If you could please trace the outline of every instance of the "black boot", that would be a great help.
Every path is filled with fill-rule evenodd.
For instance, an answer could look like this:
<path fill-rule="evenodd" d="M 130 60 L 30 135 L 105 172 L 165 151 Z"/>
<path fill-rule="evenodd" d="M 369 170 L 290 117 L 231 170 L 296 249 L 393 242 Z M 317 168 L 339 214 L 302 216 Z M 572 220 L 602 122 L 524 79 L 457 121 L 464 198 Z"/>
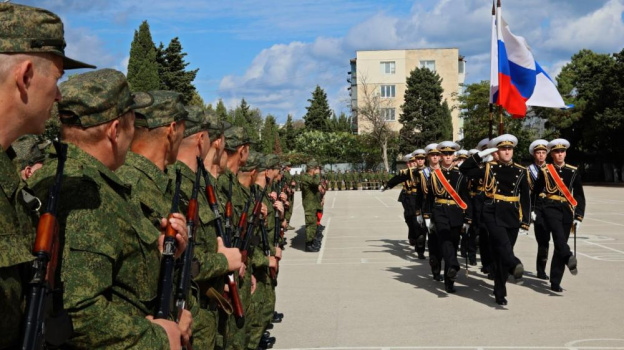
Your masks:
<path fill-rule="evenodd" d="M 548 259 L 548 255 L 549 251 L 548 247 L 538 247 L 538 251 L 536 260 L 536 264 L 537 278 L 545 280 L 549 280 L 549 276 L 547 275 L 545 271 Z"/>
<path fill-rule="evenodd" d="M 284 315 L 283 313 L 279 313 L 275 311 L 274 311 L 272 320 L 270 321 L 273 323 L 281 323 L 283 319 Z"/>
<path fill-rule="evenodd" d="M 311 242 L 306 244 L 305 251 L 308 252 L 318 252 L 320 251 L 320 247 L 315 245 L 314 242 L 314 241 Z"/>

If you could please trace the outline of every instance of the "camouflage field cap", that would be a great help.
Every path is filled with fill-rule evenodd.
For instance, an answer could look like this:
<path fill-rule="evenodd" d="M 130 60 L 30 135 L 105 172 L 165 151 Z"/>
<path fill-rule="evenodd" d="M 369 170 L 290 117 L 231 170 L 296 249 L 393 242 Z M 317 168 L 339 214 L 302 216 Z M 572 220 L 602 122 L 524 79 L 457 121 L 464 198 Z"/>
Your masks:
<path fill-rule="evenodd" d="M 186 106 L 185 108 L 188 114 L 186 118 L 184 137 L 185 138 L 200 132 L 209 130 L 210 123 L 207 118 L 207 116 L 203 108 L 199 106 Z"/>
<path fill-rule="evenodd" d="M 25 168 L 27 165 L 31 166 L 39 162 L 43 162 L 46 156 L 45 153 L 45 148 L 49 146 L 52 142 L 48 140 L 41 141 L 36 135 L 26 135 L 17 139 L 12 145 L 12 147 L 16 154 L 15 160 L 18 161 L 21 169 Z"/>
<path fill-rule="evenodd" d="M 126 78 L 123 73 L 113 69 L 102 69 L 77 75 L 59 85 L 63 98 L 58 104 L 61 123 L 68 125 L 78 125 L 86 128 L 102 124 L 115 119 L 131 110 L 148 106 L 153 102 L 152 98 L 149 94 L 143 93 L 131 94 Z"/>
<path fill-rule="evenodd" d="M 259 170 L 257 171 L 262 171 L 266 169 L 263 161 L 263 157 L 262 153 L 251 150 L 249 154 L 248 158 L 245 165 L 240 167 L 239 171 L 245 172 L 249 172 L 255 169 Z"/>
<path fill-rule="evenodd" d="M 209 133 L 211 140 L 219 138 L 224 132 L 226 130 L 232 127 L 231 123 L 224 121 L 220 121 L 216 113 L 212 112 L 213 113 L 207 113 L 207 119 L 209 123 L 209 128 L 208 126 Z"/>
<path fill-rule="evenodd" d="M 308 169 L 312 168 L 316 168 L 320 166 L 318 162 L 314 159 L 312 158 L 307 162 L 306 166 Z"/>
<path fill-rule="evenodd" d="M 266 164 L 265 164 L 267 169 L 279 169 L 281 168 L 279 156 L 278 156 L 274 154 L 270 154 L 265 156 L 266 160 Z"/>
<path fill-rule="evenodd" d="M 150 105 L 144 108 L 137 109 L 136 112 L 135 126 L 140 127 L 144 127 L 151 129 L 167 125 L 173 122 L 178 122 L 187 119 L 188 113 L 182 101 L 182 95 L 179 93 L 171 91 L 155 90 L 148 93 L 153 96 L 154 102 Z"/>
<path fill-rule="evenodd" d="M 231 151 L 235 151 L 239 146 L 251 144 L 253 143 L 251 139 L 243 127 L 235 126 L 229 128 L 224 132 L 226 141 L 225 145 L 225 149 Z"/>
<path fill-rule="evenodd" d="M 64 39 L 64 30 L 62 21 L 58 16 L 51 12 L 43 9 L 6 2 L 0 3 L 0 53 L 51 53 L 63 58 L 64 70 L 82 68 L 96 68 L 95 66 L 71 59 L 65 56 L 65 49 L 66 43 Z"/>

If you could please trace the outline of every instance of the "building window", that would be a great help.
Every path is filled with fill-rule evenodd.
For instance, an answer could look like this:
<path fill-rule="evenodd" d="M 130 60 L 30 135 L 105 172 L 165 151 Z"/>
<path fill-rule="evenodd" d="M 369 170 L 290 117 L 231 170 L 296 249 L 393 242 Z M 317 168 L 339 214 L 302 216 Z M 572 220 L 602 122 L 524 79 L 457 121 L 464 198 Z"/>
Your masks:
<path fill-rule="evenodd" d="M 381 97 L 384 98 L 394 98 L 395 96 L 395 85 L 381 85 Z"/>
<path fill-rule="evenodd" d="M 384 119 L 386 121 L 394 121 L 396 120 L 395 113 L 395 108 L 381 108 L 381 115 Z"/>
<path fill-rule="evenodd" d="M 383 74 L 395 74 L 395 62 L 393 61 L 389 61 L 385 62 L 381 62 L 380 64 L 381 72 Z"/>
<path fill-rule="evenodd" d="M 421 61 L 420 62 L 420 68 L 425 68 L 429 69 L 434 72 L 436 71 L 435 62 L 434 60 L 423 60 Z"/>
<path fill-rule="evenodd" d="M 459 74 L 464 74 L 465 72 L 465 61 L 461 60 L 460 62 L 459 60 L 459 67 L 458 65 Z"/>

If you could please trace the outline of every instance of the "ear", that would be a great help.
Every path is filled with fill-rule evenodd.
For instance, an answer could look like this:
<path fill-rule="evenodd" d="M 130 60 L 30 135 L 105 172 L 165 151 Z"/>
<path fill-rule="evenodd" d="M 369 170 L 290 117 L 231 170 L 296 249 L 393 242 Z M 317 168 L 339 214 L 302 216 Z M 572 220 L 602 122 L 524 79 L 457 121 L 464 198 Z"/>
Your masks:
<path fill-rule="evenodd" d="M 30 87 L 32 85 L 32 81 L 34 76 L 34 66 L 31 60 L 27 59 L 17 65 L 15 71 L 15 75 L 16 85 L 22 95 L 24 95 Z"/>
<path fill-rule="evenodd" d="M 120 133 L 121 132 L 120 123 L 119 119 L 116 119 L 112 122 L 111 122 L 106 131 L 106 135 L 109 140 L 112 144 L 117 145 L 119 141 Z"/>

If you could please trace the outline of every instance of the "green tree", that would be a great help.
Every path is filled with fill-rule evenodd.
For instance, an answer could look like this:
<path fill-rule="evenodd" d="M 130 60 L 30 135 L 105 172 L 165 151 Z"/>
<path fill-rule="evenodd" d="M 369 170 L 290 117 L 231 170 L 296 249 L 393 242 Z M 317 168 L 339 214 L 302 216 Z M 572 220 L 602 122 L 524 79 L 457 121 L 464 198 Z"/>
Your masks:
<path fill-rule="evenodd" d="M 330 118 L 332 117 L 332 112 L 329 107 L 327 96 L 323 89 L 318 84 L 312 94 L 312 98 L 307 101 L 311 104 L 306 107 L 307 111 L 306 115 L 303 117 L 305 124 L 307 130 L 329 131 Z"/>
<path fill-rule="evenodd" d="M 622 169 L 624 158 L 624 139 L 621 135 L 624 131 L 624 50 L 613 55 L 596 53 L 590 50 L 583 49 L 571 57 L 571 62 L 564 66 L 557 78 L 558 88 L 566 103 L 574 104 L 574 108 L 564 111 L 536 108 L 536 113 L 547 120 L 546 125 L 550 131 L 549 136 L 564 138 L 571 142 L 572 147 L 568 152 L 568 160 L 574 163 L 604 163 L 600 170 L 601 174 L 604 166 L 607 170 L 605 179 L 611 180 L 610 169 L 614 164 L 616 168 Z"/>
<path fill-rule="evenodd" d="M 187 104 L 189 105 L 200 106 L 204 108 L 206 108 L 207 107 L 203 99 L 199 94 L 197 91 L 193 91 L 191 99 L 189 100 Z M 213 108 L 211 107 L 213 106 L 209 105 L 211 109 Z"/>
<path fill-rule="evenodd" d="M 452 139 L 452 127 L 448 105 L 444 103 L 442 97 L 443 89 L 441 85 L 442 80 L 438 74 L 427 68 L 415 68 L 407 79 L 407 88 L 404 103 L 401 107 L 402 111 L 398 120 L 404 125 L 400 132 L 400 152 L 406 153 L 425 146 L 429 143 Z"/>
<path fill-rule="evenodd" d="M 218 117 L 220 121 L 226 121 L 228 117 L 228 112 L 222 100 L 223 99 L 219 99 L 217 103 L 216 109 L 215 109 L 217 117 Z"/>
<path fill-rule="evenodd" d="M 275 118 L 270 114 L 265 117 L 264 124 L 261 135 L 262 153 L 273 153 L 275 144 L 275 140 L 277 133 L 277 126 Z"/>
<path fill-rule="evenodd" d="M 283 140 L 285 147 L 288 151 L 291 151 L 295 149 L 295 139 L 297 135 L 297 134 L 294 128 L 292 115 L 289 114 L 287 117 L 287 120 L 285 125 L 283 129 L 284 129 Z"/>
<path fill-rule="evenodd" d="M 159 90 L 160 86 L 160 81 L 158 68 L 158 64 L 156 60 L 157 52 L 151 36 L 149 25 L 147 21 L 143 21 L 138 30 L 135 30 L 133 40 L 131 44 L 127 78 L 131 90 L 136 92 L 141 91 Z"/>
<path fill-rule="evenodd" d="M 199 69 L 187 71 L 186 68 L 190 64 L 183 59 L 188 54 L 182 51 L 182 46 L 177 36 L 171 40 L 166 49 L 160 44 L 157 50 L 157 61 L 159 65 L 160 81 L 160 88 L 164 90 L 169 90 L 178 92 L 182 94 L 184 102 L 188 103 L 193 97 L 195 90 L 193 83 Z"/>

